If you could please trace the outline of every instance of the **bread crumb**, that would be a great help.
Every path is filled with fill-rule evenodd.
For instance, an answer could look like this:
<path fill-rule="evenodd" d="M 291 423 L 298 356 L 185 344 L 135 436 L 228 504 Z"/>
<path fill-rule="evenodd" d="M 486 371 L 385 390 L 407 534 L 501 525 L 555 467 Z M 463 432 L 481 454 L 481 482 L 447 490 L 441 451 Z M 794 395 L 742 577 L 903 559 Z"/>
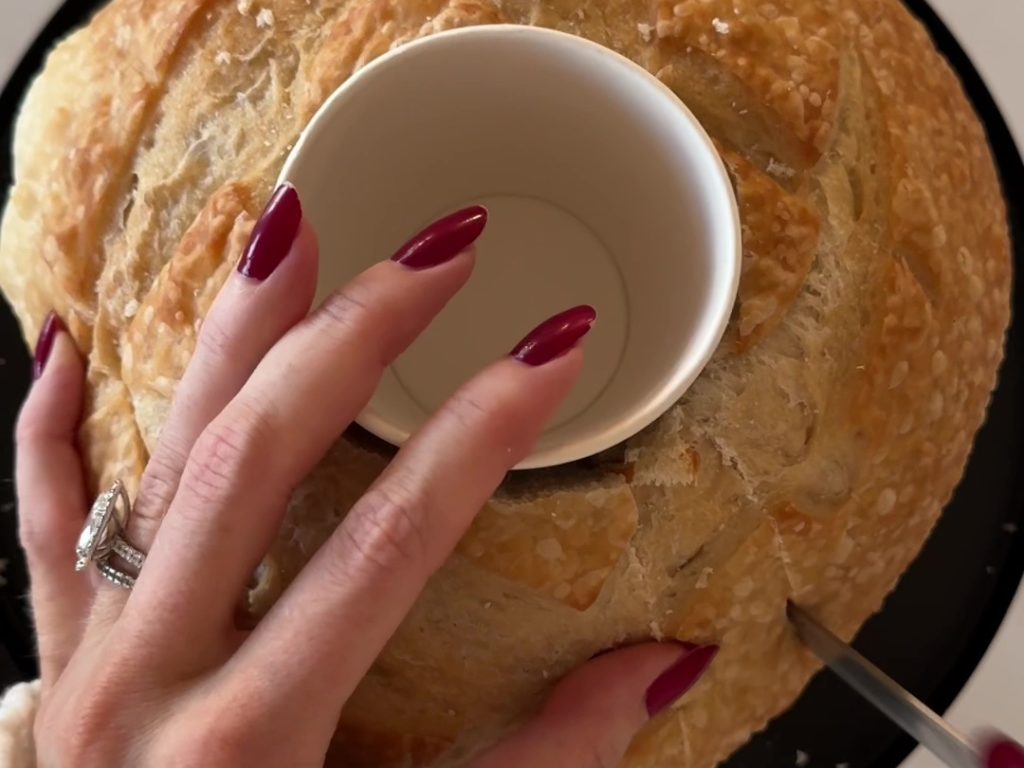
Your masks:
<path fill-rule="evenodd" d="M 239 13 L 243 15 L 247 15 L 251 11 L 253 4 L 253 0 L 238 0 L 237 5 L 237 9 Z"/>
<path fill-rule="evenodd" d="M 564 558 L 564 552 L 560 543 L 555 538 L 547 538 L 538 542 L 535 548 L 536 554 L 545 560 L 552 561 Z"/>
<path fill-rule="evenodd" d="M 770 158 L 767 168 L 768 174 L 779 178 L 788 179 L 793 177 L 796 175 L 796 171 L 792 168 L 778 161 L 774 158 Z"/>
<path fill-rule="evenodd" d="M 260 10 L 256 17 L 257 28 L 271 28 L 274 24 L 274 17 L 273 12 L 269 9 L 263 8 L 265 9 Z"/>
<path fill-rule="evenodd" d="M 801 768 L 808 765 L 810 760 L 808 753 L 801 750 L 797 750 L 796 753 L 795 765 Z"/>
<path fill-rule="evenodd" d="M 637 23 L 637 29 L 642 40 L 647 43 L 652 41 L 654 29 L 651 25 L 644 23 Z"/>
<path fill-rule="evenodd" d="M 219 65 L 224 66 L 230 64 L 232 59 L 231 54 L 225 51 L 220 51 L 215 58 L 215 63 Z"/>
<path fill-rule="evenodd" d="M 890 391 L 896 389 L 905 381 L 910 369 L 908 361 L 899 361 L 894 367 L 891 374 L 889 386 Z"/>
<path fill-rule="evenodd" d="M 124 317 L 128 319 L 133 318 L 137 313 L 140 306 L 138 300 L 133 298 L 127 302 L 123 311 Z"/>
<path fill-rule="evenodd" d="M 897 493 L 891 488 L 885 488 L 879 495 L 876 505 L 876 513 L 880 516 L 885 516 L 891 513 L 895 506 L 897 499 Z"/>
<path fill-rule="evenodd" d="M 132 28 L 126 24 L 122 24 L 117 27 L 115 35 L 115 46 L 122 50 L 128 47 L 132 39 Z"/>
<path fill-rule="evenodd" d="M 743 578 L 734 585 L 733 592 L 735 596 L 742 599 L 749 596 L 754 590 L 754 581 L 749 576 Z"/>
<path fill-rule="evenodd" d="M 729 23 L 717 17 L 712 20 L 712 25 L 716 31 L 721 35 L 728 35 L 731 30 Z"/>
<path fill-rule="evenodd" d="M 709 567 L 702 568 L 702 570 L 695 584 L 695 589 L 705 589 L 707 586 L 710 578 L 713 573 L 713 568 Z"/>

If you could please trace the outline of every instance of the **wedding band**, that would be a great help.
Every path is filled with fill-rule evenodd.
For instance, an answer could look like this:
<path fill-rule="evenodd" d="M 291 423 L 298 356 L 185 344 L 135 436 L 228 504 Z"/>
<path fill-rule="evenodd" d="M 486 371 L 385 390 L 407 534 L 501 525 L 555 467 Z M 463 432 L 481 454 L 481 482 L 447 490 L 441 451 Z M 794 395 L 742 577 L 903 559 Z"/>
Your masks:
<path fill-rule="evenodd" d="M 113 584 L 129 590 L 134 586 L 137 575 L 145 563 L 146 555 L 125 539 L 122 534 L 126 527 L 131 513 L 131 503 L 123 483 L 118 479 L 110 489 L 96 497 L 76 545 L 76 570 L 81 571 L 91 563 L 95 564 L 101 575 Z M 113 563 L 115 557 L 135 569 L 135 574 L 127 572 Z"/>

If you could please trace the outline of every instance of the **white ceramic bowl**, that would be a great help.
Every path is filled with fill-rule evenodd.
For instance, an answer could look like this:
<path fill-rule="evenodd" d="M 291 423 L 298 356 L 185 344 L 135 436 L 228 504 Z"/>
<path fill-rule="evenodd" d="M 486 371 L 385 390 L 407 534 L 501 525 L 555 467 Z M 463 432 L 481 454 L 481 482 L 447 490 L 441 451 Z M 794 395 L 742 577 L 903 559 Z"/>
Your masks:
<path fill-rule="evenodd" d="M 477 270 L 467 286 L 388 372 L 358 423 L 390 443 L 401 444 L 465 379 L 508 350 L 536 324 L 567 307 L 587 303 L 598 309 L 598 323 L 586 341 L 586 366 L 579 383 L 521 469 L 561 464 L 607 449 L 649 425 L 682 396 L 711 357 L 726 327 L 736 296 L 741 260 L 738 212 L 729 177 L 713 145 L 691 112 L 659 81 L 636 64 L 601 46 L 567 34 L 529 27 L 503 25 L 459 29 L 418 40 L 386 54 L 358 72 L 327 100 L 300 138 L 280 177 L 297 186 L 306 212 L 322 239 L 319 300 L 368 266 L 391 255 L 408 238 L 440 216 L 473 203 L 489 208 L 489 226 L 478 243 Z"/>

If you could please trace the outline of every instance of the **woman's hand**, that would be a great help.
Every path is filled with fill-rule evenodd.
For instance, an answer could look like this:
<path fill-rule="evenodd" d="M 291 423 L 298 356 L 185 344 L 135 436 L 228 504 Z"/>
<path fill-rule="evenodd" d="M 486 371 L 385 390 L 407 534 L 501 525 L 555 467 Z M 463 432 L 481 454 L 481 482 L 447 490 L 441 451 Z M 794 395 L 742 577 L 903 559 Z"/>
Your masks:
<path fill-rule="evenodd" d="M 132 592 L 73 569 L 75 544 L 88 506 L 75 439 L 83 392 L 83 365 L 59 318 L 50 316 L 36 349 L 36 381 L 18 424 L 17 476 L 22 540 L 29 557 L 43 690 L 35 731 L 39 762 L 42 766 L 322 766 L 343 705 L 415 601 L 510 467 L 525 456 L 581 370 L 580 342 L 595 318 L 589 307 L 573 309 L 541 326 L 511 353 L 470 380 L 402 450 L 254 631 L 238 630 L 234 613 L 249 579 L 274 538 L 290 494 L 363 408 L 387 365 L 409 345 L 468 279 L 487 212 L 475 207 L 449 216 L 416 237 L 392 258 L 366 271 L 310 314 L 317 276 L 317 244 L 294 189 L 283 186 L 272 198 L 241 261 L 204 322 L 195 353 L 144 476 L 125 538 L 149 555 Z M 600 656 L 562 682 L 535 720 L 475 762 L 482 768 L 615 766 L 638 728 L 695 682 L 716 651 L 653 643 Z"/>

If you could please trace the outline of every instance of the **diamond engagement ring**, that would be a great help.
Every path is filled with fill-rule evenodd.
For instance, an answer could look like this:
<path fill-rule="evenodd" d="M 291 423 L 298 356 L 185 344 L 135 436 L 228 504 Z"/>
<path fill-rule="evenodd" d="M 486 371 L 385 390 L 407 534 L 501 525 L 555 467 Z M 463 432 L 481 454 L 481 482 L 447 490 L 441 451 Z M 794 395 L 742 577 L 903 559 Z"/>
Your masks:
<path fill-rule="evenodd" d="M 123 484 L 119 479 L 109 490 L 99 496 L 94 502 L 76 546 L 76 570 L 81 571 L 91 563 L 95 564 L 102 576 L 116 585 L 130 590 L 134 586 L 136 577 L 145 562 L 146 555 L 128 542 L 121 534 L 126 528 L 131 511 L 131 504 Z M 130 574 L 114 564 L 115 558 L 135 568 L 135 575 Z"/>

